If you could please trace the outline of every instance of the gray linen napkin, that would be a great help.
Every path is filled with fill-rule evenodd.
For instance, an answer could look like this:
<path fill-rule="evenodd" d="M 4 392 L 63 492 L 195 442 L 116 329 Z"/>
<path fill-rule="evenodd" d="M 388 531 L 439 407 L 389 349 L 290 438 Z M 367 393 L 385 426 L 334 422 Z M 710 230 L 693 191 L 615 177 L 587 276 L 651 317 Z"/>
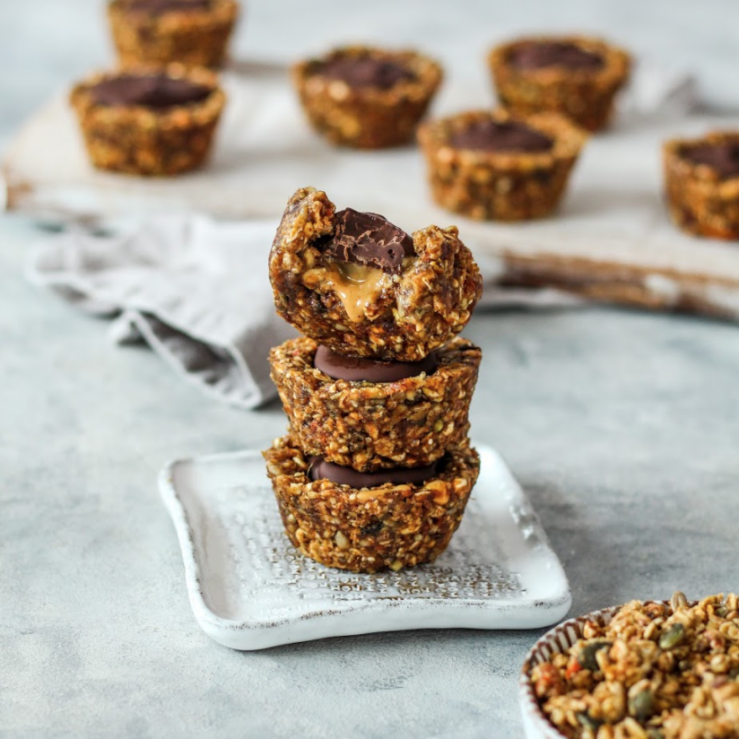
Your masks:
<path fill-rule="evenodd" d="M 26 272 L 31 282 L 48 288 L 89 314 L 117 318 L 111 328 L 111 337 L 119 344 L 143 339 L 180 374 L 214 397 L 240 407 L 255 408 L 277 394 L 269 377 L 268 350 L 296 333 L 276 315 L 267 270 L 267 259 L 277 222 L 218 222 L 202 216 L 184 217 L 174 216 L 151 219 L 109 236 L 94 236 L 77 228 L 49 238 L 32 250 Z"/>

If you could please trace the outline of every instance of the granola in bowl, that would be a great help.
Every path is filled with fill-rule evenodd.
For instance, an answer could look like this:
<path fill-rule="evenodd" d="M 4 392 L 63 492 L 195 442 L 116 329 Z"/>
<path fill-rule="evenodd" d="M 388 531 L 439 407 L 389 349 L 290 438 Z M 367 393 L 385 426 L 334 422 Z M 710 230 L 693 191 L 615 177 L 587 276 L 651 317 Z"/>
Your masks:
<path fill-rule="evenodd" d="M 736 594 L 710 596 L 698 602 L 688 602 L 683 593 L 676 593 L 669 602 L 637 601 L 568 621 L 548 633 L 531 651 L 521 674 L 521 697 L 528 736 L 577 739 L 725 739 L 739 737 L 739 599 Z"/>

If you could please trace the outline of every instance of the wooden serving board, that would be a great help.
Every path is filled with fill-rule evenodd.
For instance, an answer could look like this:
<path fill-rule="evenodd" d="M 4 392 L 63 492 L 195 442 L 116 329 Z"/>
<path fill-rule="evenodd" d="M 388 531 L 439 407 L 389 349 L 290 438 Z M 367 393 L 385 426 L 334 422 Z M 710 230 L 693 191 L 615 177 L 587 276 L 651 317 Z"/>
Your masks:
<path fill-rule="evenodd" d="M 44 218 L 91 219 L 169 211 L 200 211 L 227 218 L 278 218 L 290 194 L 299 187 L 311 185 L 325 190 L 338 206 L 380 212 L 410 232 L 431 223 L 459 225 L 462 239 L 473 247 L 490 283 L 528 288 L 551 287 L 583 297 L 663 309 L 688 310 L 739 320 L 739 244 L 692 238 L 677 231 L 667 217 L 661 195 L 660 142 L 673 135 L 692 135 L 714 128 L 739 128 L 739 119 L 684 118 L 669 122 L 621 117 L 611 131 L 590 139 L 576 168 L 565 200 L 557 216 L 532 223 L 511 225 L 474 222 L 443 211 L 430 202 L 421 154 L 415 147 L 379 152 L 358 152 L 335 149 L 318 139 L 306 125 L 283 67 L 248 64 L 222 75 L 229 100 L 210 165 L 201 171 L 172 179 L 151 179 L 97 172 L 88 165 L 75 119 L 64 96 L 57 97 L 31 118 L 11 143 L 3 166 L 9 208 Z M 450 79 L 444 88 L 435 114 L 491 105 L 491 99 Z"/>

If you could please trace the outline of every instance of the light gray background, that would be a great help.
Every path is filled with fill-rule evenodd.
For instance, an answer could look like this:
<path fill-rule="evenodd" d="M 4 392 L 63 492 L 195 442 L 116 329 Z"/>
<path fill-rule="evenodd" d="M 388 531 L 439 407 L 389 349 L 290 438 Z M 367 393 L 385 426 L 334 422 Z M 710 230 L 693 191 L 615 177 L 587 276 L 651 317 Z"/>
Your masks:
<path fill-rule="evenodd" d="M 519 737 L 521 733 L 516 697 L 517 669 L 537 633 L 424 632 L 344 638 L 243 655 L 218 646 L 199 631 L 189 610 L 176 538 L 154 487 L 157 470 L 171 457 L 264 445 L 286 425 L 279 407 L 248 414 L 220 406 L 183 383 L 148 350 L 116 348 L 105 341 L 105 327 L 27 285 L 21 276 L 25 251 L 39 234 L 31 222 L 6 216 L 0 224 L 0 737 L 31 737 Z M 696 319 L 594 308 L 545 314 L 512 312 L 476 316 L 466 334 L 484 347 L 485 357 L 471 415 L 475 436 L 499 447 L 528 492 L 571 579 L 575 614 L 637 597 L 665 597 L 678 587 L 692 596 L 739 589 L 735 550 L 739 486 L 739 328 Z M 694 68 L 711 107 L 738 107 L 739 6 L 731 0 L 522 2 L 390 0 L 364 4 L 322 0 L 260 0 L 249 3 L 236 45 L 236 57 L 287 60 L 351 39 L 417 44 L 441 58 L 453 79 L 479 79 L 482 106 L 490 101 L 481 58 L 490 42 L 523 30 L 595 30 L 633 48 L 635 53 Z M 100 3 L 93 0 L 0 0 L 0 142 L 52 93 L 111 58 Z"/>

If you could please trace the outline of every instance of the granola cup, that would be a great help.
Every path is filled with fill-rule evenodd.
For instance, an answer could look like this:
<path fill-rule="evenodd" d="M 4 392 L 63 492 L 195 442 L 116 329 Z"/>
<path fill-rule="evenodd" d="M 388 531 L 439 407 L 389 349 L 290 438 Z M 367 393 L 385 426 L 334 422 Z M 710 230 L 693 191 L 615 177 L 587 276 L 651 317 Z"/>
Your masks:
<path fill-rule="evenodd" d="M 441 68 L 434 60 L 412 51 L 389 51 L 362 46 L 351 46 L 335 50 L 323 57 L 300 62 L 293 66 L 292 78 L 305 112 L 314 129 L 332 143 L 353 148 L 374 149 L 398 146 L 408 142 L 440 84 L 443 76 Z M 389 89 L 371 87 L 357 88 L 341 80 L 329 79 L 321 74 L 322 64 L 340 57 L 357 57 L 366 55 L 384 61 L 398 63 L 414 74 L 415 78 L 399 82 Z"/>
<path fill-rule="evenodd" d="M 418 136 L 427 162 L 428 176 L 433 198 L 441 206 L 451 211 L 478 220 L 521 221 L 547 216 L 557 207 L 564 193 L 571 171 L 586 140 L 586 134 L 564 117 L 553 113 L 542 113 L 522 118 L 504 110 L 491 111 L 473 111 L 426 123 L 420 127 Z M 553 147 L 547 151 L 490 151 L 458 148 L 449 143 L 453 134 L 483 120 L 518 122 L 553 139 Z"/>
<path fill-rule="evenodd" d="M 595 38 L 580 36 L 553 37 L 544 36 L 524 38 L 494 48 L 487 57 L 499 99 L 502 105 L 515 114 L 524 116 L 547 111 L 561 113 L 586 130 L 597 131 L 605 127 L 611 117 L 616 93 L 628 82 L 632 58 L 627 52 Z M 598 70 L 570 69 L 556 66 L 534 69 L 518 69 L 509 62 L 511 53 L 518 48 L 533 43 L 552 41 L 572 44 L 586 51 L 600 54 L 604 65 Z"/>
<path fill-rule="evenodd" d="M 392 382 L 334 380 L 312 366 L 318 343 L 308 338 L 297 338 L 284 343 L 270 352 L 272 374 L 294 435 L 304 453 L 323 457 L 330 462 L 365 472 L 386 468 L 427 466 L 441 458 L 447 449 L 464 443 L 469 428 L 468 413 L 481 359 L 481 350 L 465 339 L 457 338 L 439 350 L 437 371 Z"/>
<path fill-rule="evenodd" d="M 309 464 L 295 437 L 289 434 L 275 442 L 264 454 L 286 532 L 290 540 L 303 554 L 327 566 L 359 572 L 373 573 L 388 568 L 395 571 L 434 560 L 444 551 L 459 525 L 468 499 L 479 473 L 479 456 L 467 443 L 452 450 L 437 477 L 420 484 L 395 485 L 388 483 L 372 488 L 355 489 L 323 479 L 313 481 L 307 476 Z"/>
<path fill-rule="evenodd" d="M 643 737 L 647 739 L 724 738 L 739 736 L 739 685 L 735 678 L 739 668 L 739 599 L 735 594 L 710 596 L 699 602 L 687 600 L 682 593 L 675 593 L 669 601 L 633 601 L 622 606 L 606 608 L 564 622 L 546 633 L 529 652 L 520 674 L 519 694 L 526 739 L 596 739 L 600 737 Z"/>
<path fill-rule="evenodd" d="M 163 70 L 168 76 L 182 78 L 212 88 L 212 92 L 201 102 L 158 110 L 138 105 L 116 107 L 97 104 L 90 93 L 91 88 L 98 83 L 117 76 L 117 72 L 97 74 L 74 86 L 70 96 L 70 101 L 78 117 L 89 158 L 97 169 L 141 175 L 173 175 L 194 169 L 202 165 L 210 150 L 216 127 L 226 100 L 214 74 L 204 69 L 188 69 L 179 64 L 170 64 Z M 125 72 L 145 74 L 162 71 L 148 67 L 138 67 Z"/>
<path fill-rule="evenodd" d="M 327 259 L 317 246 L 318 238 L 333 233 L 335 207 L 324 192 L 304 187 L 295 193 L 289 201 L 272 246 L 269 261 L 269 271 L 277 312 L 302 333 L 340 354 L 392 361 L 419 361 L 460 333 L 469 320 L 482 291 L 482 279 L 471 252 L 459 239 L 457 227 L 441 228 L 432 225 L 413 234 L 414 259 L 412 264 L 396 275 L 387 275 L 376 298 L 366 305 L 359 320 L 352 320 L 327 277 Z"/>
<path fill-rule="evenodd" d="M 125 0 L 113 0 L 108 6 L 108 16 L 120 66 L 126 66 L 143 64 L 160 65 L 176 62 L 193 67 L 220 67 L 224 60 L 229 39 L 238 16 L 239 6 L 235 0 L 214 0 L 212 7 L 205 9 L 171 10 L 158 14 L 127 9 Z"/>
<path fill-rule="evenodd" d="M 698 144 L 729 143 L 739 144 L 739 133 L 717 131 L 699 139 L 686 140 L 678 139 L 667 141 L 663 147 L 664 180 L 668 208 L 672 218 L 679 228 L 690 234 L 726 240 L 739 240 L 739 176 L 723 178 L 710 166 L 693 162 L 683 156 L 685 149 Z"/>

